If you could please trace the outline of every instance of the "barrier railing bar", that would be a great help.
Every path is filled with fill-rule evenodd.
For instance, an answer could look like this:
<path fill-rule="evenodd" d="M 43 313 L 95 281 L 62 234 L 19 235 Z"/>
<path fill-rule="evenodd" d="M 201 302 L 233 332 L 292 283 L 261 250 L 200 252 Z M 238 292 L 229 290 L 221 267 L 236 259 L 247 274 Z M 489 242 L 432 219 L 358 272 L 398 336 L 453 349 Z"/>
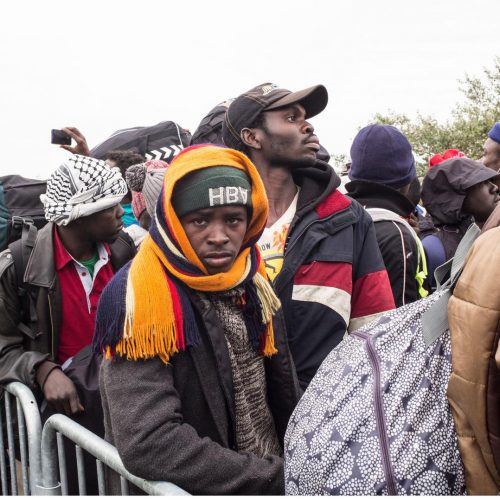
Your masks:
<path fill-rule="evenodd" d="M 58 479 L 57 465 L 58 461 L 57 445 L 57 441 L 55 429 L 53 431 L 44 442 L 44 437 L 48 434 L 45 430 L 47 426 L 47 421 L 42 432 L 42 445 L 41 449 L 42 459 L 42 486 L 47 495 L 61 495 L 61 485 Z"/>
<path fill-rule="evenodd" d="M 29 489 L 32 495 L 39 494 L 43 494 L 43 492 L 37 490 L 37 485 L 41 485 L 41 459 L 40 444 L 42 432 L 41 421 L 37 403 L 31 390 L 25 385 L 19 382 L 11 382 L 5 386 L 6 392 L 5 391 L 6 402 L 9 393 L 16 397 L 19 402 L 22 409 L 24 423 L 27 437 L 29 465 L 28 475 L 30 488 Z M 12 446 L 14 454 L 15 458 L 15 450 Z"/>
<path fill-rule="evenodd" d="M 153 495 L 188 495 L 188 493 L 172 483 L 159 481 L 148 481 L 137 477 L 126 470 L 115 447 L 62 414 L 55 414 L 48 419 L 43 428 L 41 448 L 42 453 L 43 475 L 44 486 L 50 488 L 58 488 L 57 471 L 54 466 L 57 458 L 54 444 L 56 431 L 60 432 L 76 444 L 104 463 L 119 474 L 148 494 Z"/>
<path fill-rule="evenodd" d="M 4 442 L 3 421 L 2 412 L 0 408 L 0 471 L 1 479 L 2 495 L 7 495 L 8 493 L 7 473 L 7 469 L 5 455 L 6 452 Z"/>
<path fill-rule="evenodd" d="M 122 476 L 120 476 L 120 480 L 121 492 L 122 496 L 128 496 L 129 494 L 128 483 L 126 479 Z"/>
<path fill-rule="evenodd" d="M 103 496 L 106 495 L 104 467 L 103 463 L 100 460 L 96 459 L 97 481 L 98 479 L 98 490 L 99 496 Z"/>
<path fill-rule="evenodd" d="M 78 480 L 79 496 L 86 496 L 86 483 L 85 468 L 83 458 L 83 452 L 81 447 L 75 444 L 75 448 L 77 467 Z"/>
<path fill-rule="evenodd" d="M 61 493 L 64 497 L 68 495 L 68 489 L 67 470 L 65 450 L 64 444 L 63 437 L 60 433 L 56 433 L 57 447 L 58 458 L 59 468 L 59 474 L 61 485 Z"/>
<path fill-rule="evenodd" d="M 96 458 L 99 495 L 106 495 L 105 466 L 109 467 L 120 475 L 120 479 L 122 494 L 129 494 L 129 482 L 151 495 L 188 495 L 188 493 L 172 483 L 160 481 L 147 481 L 132 474 L 125 469 L 116 448 L 83 427 L 61 414 L 56 414 L 49 419 L 50 423 L 42 429 L 37 403 L 30 389 L 20 382 L 12 382 L 6 386 L 4 397 L 5 407 L 5 421 L 0 411 L 0 466 L 2 494 L 18 495 L 13 417 L 12 396 L 16 397 L 16 409 L 24 494 L 55 495 L 68 494 L 67 469 L 64 448 L 64 435 L 75 443 L 80 494 L 86 494 L 85 467 L 83 457 L 83 449 L 87 451 Z M 7 430 L 7 444 L 2 430 L 5 422 Z M 60 473 L 62 486 L 59 482 L 58 473 Z M 10 491 L 8 469 L 10 470 Z M 9 468 L 7 464 L 7 454 L 9 461 Z"/>
<path fill-rule="evenodd" d="M 8 451 L 11 482 L 11 495 L 17 495 L 17 476 L 16 465 L 15 452 L 14 437 L 12 421 L 11 400 L 11 395 L 7 391 L 5 394 L 5 405 L 7 426 Z"/>
<path fill-rule="evenodd" d="M 16 398 L 16 409 L 18 422 L 19 442 L 20 449 L 21 467 L 22 476 L 23 492 L 24 495 L 30 495 L 30 491 L 28 481 L 28 462 L 26 442 L 26 428 L 25 423 L 24 416 L 21 405 L 19 399 Z"/>

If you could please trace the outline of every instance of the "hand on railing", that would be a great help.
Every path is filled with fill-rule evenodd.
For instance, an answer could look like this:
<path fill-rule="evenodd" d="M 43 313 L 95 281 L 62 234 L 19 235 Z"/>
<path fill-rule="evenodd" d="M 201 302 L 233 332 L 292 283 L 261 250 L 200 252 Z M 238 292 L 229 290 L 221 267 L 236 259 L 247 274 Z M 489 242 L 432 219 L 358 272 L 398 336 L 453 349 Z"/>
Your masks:
<path fill-rule="evenodd" d="M 42 390 L 47 401 L 56 411 L 67 414 L 68 416 L 85 410 L 81 403 L 75 386 L 71 379 L 64 374 L 62 370 L 56 368 L 51 371 L 47 377 Z"/>

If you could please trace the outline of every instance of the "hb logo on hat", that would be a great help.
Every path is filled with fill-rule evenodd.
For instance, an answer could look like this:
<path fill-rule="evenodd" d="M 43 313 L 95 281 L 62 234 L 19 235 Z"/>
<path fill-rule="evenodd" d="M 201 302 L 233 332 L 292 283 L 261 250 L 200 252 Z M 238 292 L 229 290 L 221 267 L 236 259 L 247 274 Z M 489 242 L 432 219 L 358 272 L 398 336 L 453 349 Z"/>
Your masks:
<path fill-rule="evenodd" d="M 263 86 L 262 87 L 262 95 L 264 95 L 264 96 L 268 94 L 273 90 L 280 87 L 277 86 L 279 85 L 273 84 L 267 84 Z"/>
<path fill-rule="evenodd" d="M 220 205 L 239 204 L 246 205 L 248 198 L 248 190 L 239 186 L 224 186 L 226 187 L 213 188 L 209 188 L 209 199 L 210 207 Z"/>

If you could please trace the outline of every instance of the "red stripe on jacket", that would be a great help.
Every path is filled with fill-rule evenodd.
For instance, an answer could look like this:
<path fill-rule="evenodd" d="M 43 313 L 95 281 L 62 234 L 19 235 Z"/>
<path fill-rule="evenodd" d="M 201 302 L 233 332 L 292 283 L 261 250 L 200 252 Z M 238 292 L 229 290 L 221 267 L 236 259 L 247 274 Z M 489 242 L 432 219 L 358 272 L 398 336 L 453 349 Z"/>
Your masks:
<path fill-rule="evenodd" d="M 334 262 L 316 261 L 312 263 L 300 266 L 294 277 L 294 285 L 311 285 L 335 287 L 352 295 L 352 264 L 343 262 Z"/>
<path fill-rule="evenodd" d="M 386 269 L 376 272 L 370 273 L 360 278 L 354 283 L 351 306 L 351 318 L 357 318 L 387 311 L 396 308 Z"/>
<path fill-rule="evenodd" d="M 320 203 L 315 209 L 316 212 L 320 218 L 323 218 L 329 216 L 346 208 L 350 205 L 352 201 L 347 197 L 343 194 L 336 190 L 335 190 Z"/>

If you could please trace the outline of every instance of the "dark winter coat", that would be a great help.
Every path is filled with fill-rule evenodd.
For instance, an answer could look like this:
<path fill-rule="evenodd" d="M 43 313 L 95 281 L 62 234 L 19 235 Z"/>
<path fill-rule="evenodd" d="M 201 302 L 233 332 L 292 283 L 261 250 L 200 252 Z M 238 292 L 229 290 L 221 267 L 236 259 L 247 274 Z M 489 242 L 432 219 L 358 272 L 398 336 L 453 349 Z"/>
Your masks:
<path fill-rule="evenodd" d="M 342 194 L 336 189 L 341 181 L 329 165 L 319 160 L 315 165 L 294 170 L 294 181 L 301 187 L 295 216 L 290 226 L 285 246 L 283 266 L 274 283 L 276 291 L 282 303 L 290 347 L 301 386 L 305 389 L 327 355 L 342 339 L 347 330 L 353 330 L 382 313 L 395 307 L 390 284 L 378 246 L 373 223 L 370 217 L 360 204 Z"/>
<path fill-rule="evenodd" d="M 54 366 L 58 350 L 59 333 L 61 318 L 62 297 L 54 263 L 53 224 L 48 222 L 37 234 L 34 246 L 26 267 L 24 278 L 33 297 L 36 311 L 32 322 L 27 322 L 25 316 L 21 317 L 21 303 L 18 292 L 18 283 L 11 251 L 7 249 L 0 254 L 0 386 L 12 381 L 19 381 L 27 385 L 33 390 L 38 390 L 35 377 L 38 366 L 47 359 L 50 363 L 45 363 L 43 368 L 44 374 L 37 373 L 37 380 L 44 380 Z M 112 265 L 115 271 L 131 259 L 135 253 L 135 248 L 131 239 L 124 233 L 120 233 L 119 239 L 110 245 Z"/>
<path fill-rule="evenodd" d="M 404 225 L 389 221 L 376 221 L 375 226 L 377 240 L 390 281 L 394 299 L 397 307 L 410 303 L 419 299 L 418 285 L 415 278 L 419 260 L 419 251 L 414 236 Z M 365 181 L 352 181 L 346 185 L 348 194 L 366 208 L 381 208 L 392 211 L 406 220 L 416 208 L 409 199 L 398 191 L 384 185 Z"/>
<path fill-rule="evenodd" d="M 191 299 L 196 311 L 201 340 L 201 344 L 176 354 L 165 364 L 158 358 L 133 362 L 117 357 L 102 364 L 100 381 L 107 439 L 116 446 L 126 468 L 135 475 L 150 480 L 170 481 L 192 494 L 218 495 L 231 494 L 262 495 L 284 494 L 283 459 L 277 456 L 261 458 L 249 453 L 238 453 L 235 436 L 235 406 L 231 367 L 227 345 L 222 326 L 211 303 L 199 295 L 193 295 Z M 277 434 L 282 446 L 288 420 L 299 399 L 300 391 L 284 330 L 282 317 L 278 314 L 274 323 L 277 354 L 264 360 L 266 373 L 268 401 L 275 423 Z M 120 486 L 112 477 L 112 490 Z"/>

